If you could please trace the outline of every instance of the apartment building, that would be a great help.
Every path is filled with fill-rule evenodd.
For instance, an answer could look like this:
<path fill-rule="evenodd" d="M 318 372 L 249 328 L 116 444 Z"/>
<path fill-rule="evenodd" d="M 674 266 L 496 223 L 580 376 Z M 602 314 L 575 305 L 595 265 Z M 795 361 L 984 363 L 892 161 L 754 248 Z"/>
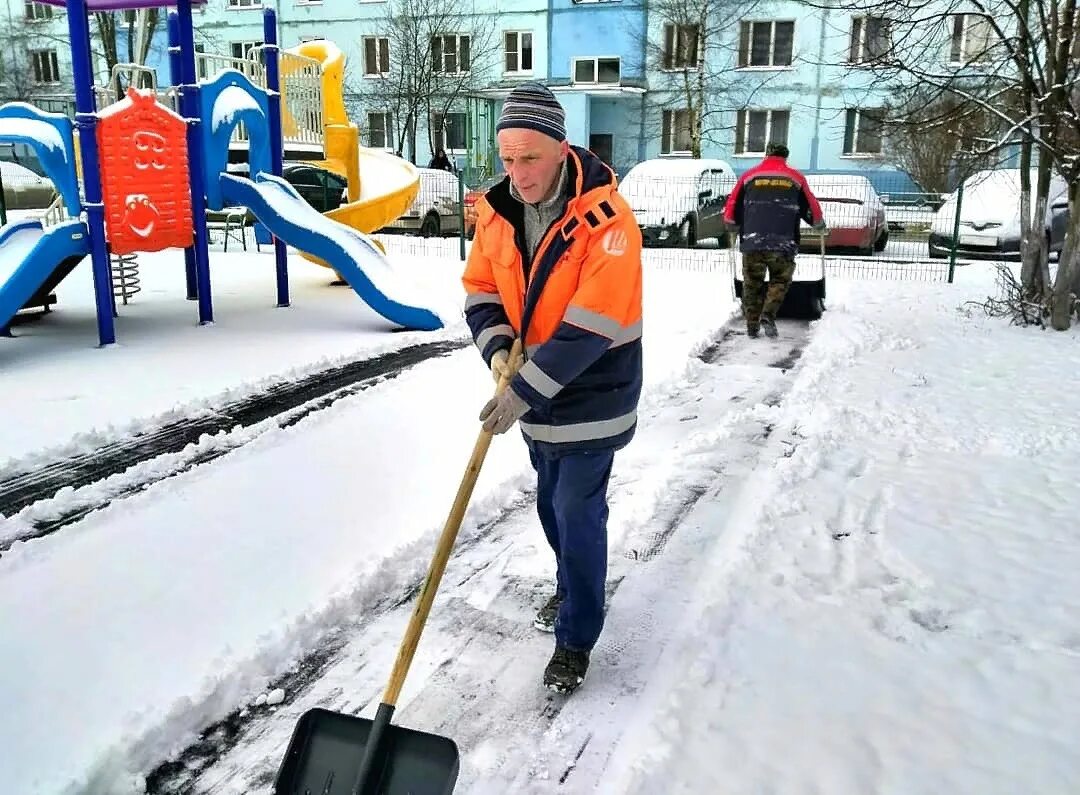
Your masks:
<path fill-rule="evenodd" d="M 811 172 L 894 172 L 880 123 L 887 97 L 867 67 L 889 47 L 889 23 L 881 18 L 785 0 L 755 7 L 753 18 L 707 21 L 703 27 L 681 25 L 666 16 L 664 0 L 285 0 L 276 5 L 279 41 L 286 47 L 311 39 L 328 38 L 347 54 L 346 100 L 366 145 L 398 151 L 422 166 L 441 147 L 463 168 L 498 169 L 494 126 L 504 97 L 519 82 L 538 79 L 552 88 L 565 107 L 571 141 L 591 148 L 622 174 L 643 158 L 690 155 L 695 149 L 694 120 L 702 117 L 701 156 L 727 158 L 739 172 L 760 159 L 768 140 L 786 141 L 795 164 Z M 8 37 L 16 35 L 27 56 L 25 67 L 4 63 L 0 77 L 32 82 L 34 102 L 58 110 L 71 92 L 63 9 L 8 0 Z M 195 12 L 196 46 L 199 51 L 240 57 L 263 40 L 263 0 L 211 0 Z M 960 14 L 939 35 L 943 64 L 961 65 L 984 44 L 990 30 L 981 16 Z M 169 83 L 163 19 L 155 32 L 148 63 L 157 68 L 159 83 Z M 117 32 L 119 52 L 128 51 L 122 24 Z"/>

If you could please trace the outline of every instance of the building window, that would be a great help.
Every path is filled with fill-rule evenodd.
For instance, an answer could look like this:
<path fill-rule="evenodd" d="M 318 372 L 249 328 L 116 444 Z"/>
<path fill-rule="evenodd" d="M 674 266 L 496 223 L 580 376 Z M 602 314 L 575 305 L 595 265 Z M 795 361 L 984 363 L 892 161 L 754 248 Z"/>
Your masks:
<path fill-rule="evenodd" d="M 25 2 L 25 19 L 29 21 L 47 20 L 53 17 L 51 6 L 35 2 Z"/>
<path fill-rule="evenodd" d="M 389 74 L 390 69 L 389 37 L 362 37 L 362 45 L 364 56 L 364 76 L 377 76 Z"/>
<path fill-rule="evenodd" d="M 60 82 L 57 53 L 55 50 L 35 50 L 30 53 L 35 83 L 56 83 Z"/>
<path fill-rule="evenodd" d="M 793 54 L 794 21 L 742 21 L 740 29 L 740 39 L 738 63 L 739 68 L 762 67 L 791 67 Z"/>
<path fill-rule="evenodd" d="M 435 72 L 449 75 L 466 74 L 470 71 L 470 49 L 471 39 L 469 35 L 443 34 L 432 37 L 431 43 L 433 68 Z"/>
<path fill-rule="evenodd" d="M 432 136 L 435 149 L 441 148 L 447 152 L 458 151 L 463 151 L 467 150 L 466 132 L 467 118 L 465 112 L 452 112 L 447 114 L 433 113 L 431 119 Z"/>
<path fill-rule="evenodd" d="M 504 49 L 505 53 L 504 70 L 508 74 L 531 73 L 533 68 L 533 37 L 531 32 L 507 31 L 504 35 Z"/>
<path fill-rule="evenodd" d="M 368 122 L 367 129 L 369 147 L 379 149 L 393 149 L 393 133 L 390 112 L 368 112 L 367 117 Z"/>
<path fill-rule="evenodd" d="M 227 8 L 232 9 L 258 9 L 262 8 L 262 0 L 227 0 Z"/>
<path fill-rule="evenodd" d="M 887 57 L 891 46 L 891 40 L 890 21 L 880 17 L 853 17 L 852 22 L 848 60 L 851 64 L 871 63 L 880 61 Z"/>
<path fill-rule="evenodd" d="M 882 131 L 884 115 L 882 109 L 859 109 L 849 108 L 846 112 L 846 119 L 843 150 L 843 154 L 848 156 L 869 155 L 881 155 L 883 150 L 883 140 Z"/>
<path fill-rule="evenodd" d="M 737 112 L 735 155 L 763 155 L 768 143 L 780 143 L 787 145 L 790 111 L 778 109 L 745 109 Z"/>
<path fill-rule="evenodd" d="M 621 69 L 619 57 L 613 58 L 578 58 L 573 60 L 574 83 L 618 84 L 620 80 Z"/>
<path fill-rule="evenodd" d="M 208 78 L 208 65 L 205 57 L 205 44 L 201 43 L 195 43 L 194 48 L 197 79 L 202 80 Z"/>
<path fill-rule="evenodd" d="M 952 20 L 952 27 L 950 63 L 960 65 L 978 61 L 985 57 L 990 47 L 992 30 L 989 18 L 979 14 L 955 14 Z"/>
<path fill-rule="evenodd" d="M 236 59 L 253 60 L 253 50 L 262 46 L 263 42 L 259 41 L 247 41 L 245 42 L 232 42 L 230 46 L 232 58 Z"/>
<path fill-rule="evenodd" d="M 700 27 L 696 25 L 682 25 L 667 22 L 664 26 L 663 59 L 663 69 L 679 69 L 696 68 L 699 64 L 699 53 Z"/>
<path fill-rule="evenodd" d="M 661 154 L 687 153 L 692 151 L 692 130 L 694 115 L 690 109 L 668 109 L 663 111 L 662 118 L 663 125 Z"/>

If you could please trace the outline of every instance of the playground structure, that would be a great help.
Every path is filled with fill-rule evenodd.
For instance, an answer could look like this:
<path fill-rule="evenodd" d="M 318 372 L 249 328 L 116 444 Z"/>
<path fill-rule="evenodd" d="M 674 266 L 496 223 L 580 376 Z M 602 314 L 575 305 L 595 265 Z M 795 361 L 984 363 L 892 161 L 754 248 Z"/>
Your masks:
<path fill-rule="evenodd" d="M 274 238 L 278 307 L 290 305 L 286 245 L 292 245 L 309 259 L 335 270 L 371 308 L 398 328 L 430 330 L 443 327 L 443 320 L 420 300 L 406 301 L 407 287 L 397 279 L 381 247 L 367 236 L 404 213 L 419 189 L 419 174 L 411 164 L 384 152 L 360 147 L 358 129 L 348 118 L 343 98 L 344 54 L 330 42 L 316 40 L 284 52 L 277 47 L 275 11 L 264 9 L 264 44 L 242 59 L 194 53 L 191 0 L 179 0 L 169 18 L 171 88 L 166 92 L 132 88 L 121 98 L 94 84 L 90 66 L 88 12 L 161 5 L 158 0 L 44 0 L 67 8 L 75 86 L 75 120 L 19 102 L 0 106 L 0 140 L 32 145 L 60 196 L 41 220 L 16 222 L 0 229 L 0 330 L 23 308 L 42 305 L 42 299 L 87 256 L 91 258 L 100 345 L 115 343 L 116 299 L 111 255 L 130 278 L 134 254 L 182 247 L 189 299 L 197 301 L 200 324 L 213 322 L 206 213 L 237 205 L 246 207 Z M 348 202 L 325 216 L 314 209 L 281 177 L 284 146 L 301 147 L 312 156 L 304 158 L 339 173 L 348 181 Z M 228 173 L 229 151 L 246 150 L 250 178 Z"/>

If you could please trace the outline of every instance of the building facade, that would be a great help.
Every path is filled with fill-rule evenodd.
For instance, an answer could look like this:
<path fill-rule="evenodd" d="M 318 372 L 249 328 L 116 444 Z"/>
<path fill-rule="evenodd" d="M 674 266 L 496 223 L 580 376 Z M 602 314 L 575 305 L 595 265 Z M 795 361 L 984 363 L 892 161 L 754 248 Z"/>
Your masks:
<path fill-rule="evenodd" d="M 279 41 L 286 48 L 311 39 L 330 38 L 347 56 L 346 101 L 366 145 L 395 151 L 423 166 L 441 148 L 475 180 L 499 169 L 494 127 L 503 100 L 515 84 L 532 79 L 548 84 L 564 104 L 571 141 L 592 149 L 621 174 L 641 160 L 662 156 L 725 158 L 739 172 L 758 162 L 769 140 L 787 143 L 793 164 L 809 172 L 896 174 L 880 124 L 887 98 L 866 67 L 889 48 L 889 23 L 872 16 L 785 0 L 754 7 L 753 18 L 709 20 L 690 28 L 665 13 L 674 0 L 429 0 L 312 0 L 286 0 L 276 5 Z M 51 110 L 50 97 L 60 102 L 71 93 L 63 9 L 20 2 L 8 6 L 8 27 L 22 35 L 28 58 L 19 78 L 34 84 L 33 99 Z M 211 0 L 195 12 L 196 48 L 204 52 L 240 58 L 262 42 L 263 0 Z M 944 63 L 962 63 L 987 35 L 985 21 L 974 15 L 960 15 L 941 40 Z M 148 64 L 157 68 L 159 83 L 168 84 L 164 15 L 153 35 Z M 126 34 L 118 29 L 119 51 L 127 53 Z"/>

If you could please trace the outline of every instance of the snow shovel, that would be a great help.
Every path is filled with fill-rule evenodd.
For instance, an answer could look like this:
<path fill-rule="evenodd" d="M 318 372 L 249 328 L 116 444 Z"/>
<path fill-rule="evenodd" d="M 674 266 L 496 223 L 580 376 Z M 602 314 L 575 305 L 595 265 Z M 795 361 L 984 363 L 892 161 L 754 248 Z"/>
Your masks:
<path fill-rule="evenodd" d="M 447 795 L 453 792 L 459 771 L 459 750 L 452 739 L 391 724 L 395 707 L 484 460 L 492 440 L 492 432 L 481 430 L 448 516 L 403 639 L 383 697 L 373 720 L 318 708 L 307 711 L 297 723 L 276 777 L 274 795 Z M 515 340 L 508 361 L 515 361 L 521 350 L 521 340 Z M 496 394 L 506 388 L 510 379 L 505 377 L 499 380 Z"/>

